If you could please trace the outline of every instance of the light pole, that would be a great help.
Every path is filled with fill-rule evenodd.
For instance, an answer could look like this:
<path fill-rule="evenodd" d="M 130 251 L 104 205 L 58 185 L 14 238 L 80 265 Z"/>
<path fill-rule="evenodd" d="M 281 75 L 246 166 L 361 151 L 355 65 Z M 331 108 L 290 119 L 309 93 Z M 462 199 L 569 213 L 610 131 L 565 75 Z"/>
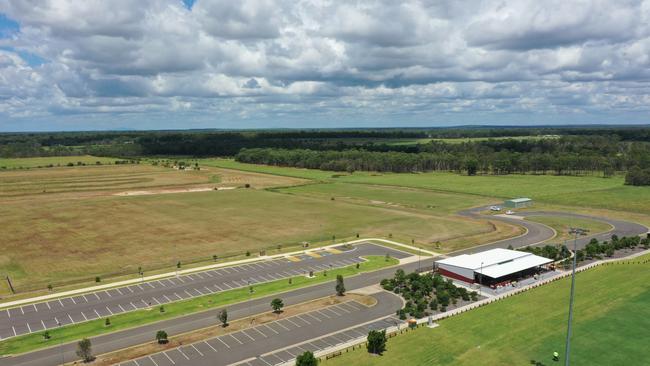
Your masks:
<path fill-rule="evenodd" d="M 570 295 L 569 312 L 567 331 L 565 353 L 565 366 L 569 366 L 570 350 L 570 340 L 572 332 L 573 305 L 574 300 L 575 282 L 575 274 L 577 258 L 577 239 L 578 235 L 582 235 L 587 234 L 588 230 L 580 228 L 576 228 L 572 227 L 569 231 L 570 234 L 574 234 L 574 248 L 572 268 L 572 275 Z"/>
<path fill-rule="evenodd" d="M 481 262 L 480 266 L 479 283 L 479 296 L 483 295 L 482 294 L 482 279 L 483 263 L 485 262 Z"/>
<path fill-rule="evenodd" d="M 61 338 L 60 341 L 60 347 L 59 345 L 61 352 L 61 365 L 63 365 L 65 364 L 64 355 L 63 342 L 63 338 Z M 57 326 L 60 327 L 61 327 L 61 323 L 59 322 L 57 322 Z"/>

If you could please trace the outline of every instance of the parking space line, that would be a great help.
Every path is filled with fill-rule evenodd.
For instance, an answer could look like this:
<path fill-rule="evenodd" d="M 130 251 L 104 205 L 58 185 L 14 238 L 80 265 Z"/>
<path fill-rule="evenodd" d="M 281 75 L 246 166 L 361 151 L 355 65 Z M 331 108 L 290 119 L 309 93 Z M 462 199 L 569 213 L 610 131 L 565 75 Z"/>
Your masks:
<path fill-rule="evenodd" d="M 139 309 L 132 303 L 134 302 L 130 302 L 130 305 L 135 309 Z"/>
<path fill-rule="evenodd" d="M 269 337 L 258 329 L 260 327 L 253 327 L 255 328 L 251 328 L 256 331 L 264 337 L 267 338 Z"/>
<path fill-rule="evenodd" d="M 14 336 L 17 336 L 17 334 L 14 326 L 12 326 L 12 329 Z"/>
<path fill-rule="evenodd" d="M 167 301 L 167 302 L 171 302 L 173 300 L 170 300 L 164 293 L 163 296 Z"/>
<path fill-rule="evenodd" d="M 75 323 L 70 314 L 69 313 L 67 314 L 71 322 L 71 323 Z"/>
<path fill-rule="evenodd" d="M 152 362 L 155 366 L 159 366 L 151 356 L 148 356 L 148 357 Z"/>
<path fill-rule="evenodd" d="M 123 295 L 123 294 L 119 288 L 114 289 L 121 295 Z"/>
<path fill-rule="evenodd" d="M 182 353 L 182 349 L 183 348 L 179 347 L 175 349 L 182 354 L 187 360 L 191 360 L 190 359 L 183 351 Z"/>
<path fill-rule="evenodd" d="M 218 353 L 218 351 L 211 345 L 206 341 L 202 342 L 204 343 L 209 347 L 216 353 Z"/>
<path fill-rule="evenodd" d="M 337 315 L 335 316 L 342 316 L 342 314 L 340 314 L 335 311 L 330 307 L 323 309 L 323 311 L 329 311 L 335 314 Z"/>
<path fill-rule="evenodd" d="M 30 327 L 29 323 L 26 323 L 29 333 L 32 333 L 31 327 Z"/>
<path fill-rule="evenodd" d="M 239 344 L 243 344 L 243 342 L 242 342 L 238 339 L 236 337 L 235 338 L 233 334 L 228 334 L 231 338 L 235 339 Z"/>
<path fill-rule="evenodd" d="M 144 291 L 144 290 L 140 284 L 135 285 L 142 291 Z M 109 295 L 110 297 L 110 294 Z"/>
<path fill-rule="evenodd" d="M 71 301 L 72 299 L 73 304 L 77 305 L 76 304 L 76 302 L 73 297 L 70 297 Z M 22 307 L 21 310 L 22 312 Z M 24 312 L 23 313 L 24 315 Z"/>
<path fill-rule="evenodd" d="M 100 318 L 101 317 L 97 310 L 95 309 L 93 309 L 95 313 L 97 316 L 97 318 Z"/>
<path fill-rule="evenodd" d="M 341 305 L 343 304 L 338 304 L 340 305 L 333 306 L 338 310 L 340 310 L 348 314 L 352 312 L 351 311 L 347 309 L 346 309 Z"/>
<path fill-rule="evenodd" d="M 221 339 L 221 337 L 217 337 L 216 339 L 218 340 L 222 343 L 229 349 L 231 348 L 230 346 Z"/>
<path fill-rule="evenodd" d="M 113 313 L 110 309 L 110 307 L 109 309 L 107 305 L 106 308 L 111 315 L 113 315 Z"/>
<path fill-rule="evenodd" d="M 162 354 L 164 354 L 173 365 L 175 365 L 175 363 L 171 357 L 170 357 L 166 354 L 167 353 L 163 351 Z"/>
<path fill-rule="evenodd" d="M 118 306 L 121 310 L 122 312 L 126 312 L 124 308 L 123 308 L 121 304 L 118 304 Z"/>
<path fill-rule="evenodd" d="M 289 322 L 299 328 L 301 327 L 301 326 L 294 322 L 289 319 L 291 318 L 285 318 L 284 320 Z"/>
<path fill-rule="evenodd" d="M 322 315 L 328 319 L 331 319 L 331 317 L 324 313 L 320 310 L 317 310 L 315 311 Z"/>
<path fill-rule="evenodd" d="M 249 335 L 249 334 L 244 331 L 246 330 L 241 330 L 243 331 L 239 332 L 245 335 L 253 341 L 255 341 L 255 339 Z"/>
<path fill-rule="evenodd" d="M 192 295 L 186 290 L 183 291 L 191 298 L 192 297 L 194 297 L 194 295 Z"/>
<path fill-rule="evenodd" d="M 322 322 L 322 320 L 312 315 L 310 314 L 312 313 L 304 313 L 304 315 L 311 317 L 313 319 L 314 319 L 319 322 Z"/>
<path fill-rule="evenodd" d="M 191 347 L 197 352 L 202 356 L 200 357 L 204 357 L 204 354 L 193 345 L 195 344 L 190 344 Z"/>
<path fill-rule="evenodd" d="M 150 286 L 152 289 L 156 289 L 155 285 L 154 287 L 153 284 L 150 282 L 146 282 L 146 284 Z"/>
<path fill-rule="evenodd" d="M 269 329 L 276 334 L 279 334 L 279 332 L 278 332 L 269 326 L 265 324 L 264 325 L 265 327 Z"/>
<path fill-rule="evenodd" d="M 299 319 L 304 322 L 308 324 L 306 325 L 311 325 L 311 323 L 304 319 L 299 315 L 295 317 L 295 318 Z"/>
<path fill-rule="evenodd" d="M 279 322 L 281 321 L 277 321 L 272 324 L 274 324 L 278 325 L 287 331 L 290 331 L 290 329 L 285 326 L 284 325 Z"/>
<path fill-rule="evenodd" d="M 208 272 L 205 272 L 203 273 L 209 277 L 213 278 L 214 276 L 209 270 Z"/>
<path fill-rule="evenodd" d="M 217 291 L 222 291 L 224 290 L 219 287 L 219 286 L 215 284 L 214 287 L 215 287 L 219 290 Z"/>

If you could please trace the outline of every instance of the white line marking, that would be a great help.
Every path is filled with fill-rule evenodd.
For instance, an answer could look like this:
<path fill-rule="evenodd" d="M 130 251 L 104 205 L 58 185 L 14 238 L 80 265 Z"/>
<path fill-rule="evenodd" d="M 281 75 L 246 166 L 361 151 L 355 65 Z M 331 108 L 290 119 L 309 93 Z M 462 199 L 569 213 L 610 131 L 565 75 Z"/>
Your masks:
<path fill-rule="evenodd" d="M 95 313 L 97 316 L 97 318 L 100 318 L 101 317 L 97 310 L 95 309 L 93 309 Z"/>
<path fill-rule="evenodd" d="M 71 322 L 71 323 L 75 323 L 70 314 L 69 313 L 67 314 Z"/>
<path fill-rule="evenodd" d="M 276 334 L 279 334 L 279 332 L 278 332 L 269 326 L 265 324 L 264 325 L 265 327 L 269 329 Z"/>
<path fill-rule="evenodd" d="M 289 322 L 299 328 L 302 327 L 296 323 L 292 321 L 288 318 L 285 318 L 284 320 Z"/>
<path fill-rule="evenodd" d="M 85 295 L 82 295 L 82 296 L 87 303 L 88 301 L 88 300 Z"/>
<path fill-rule="evenodd" d="M 137 284 L 137 286 L 141 291 L 145 291 L 144 290 L 140 284 Z"/>
<path fill-rule="evenodd" d="M 114 289 L 121 295 L 123 295 L 123 294 L 120 290 L 119 288 Z"/>
<path fill-rule="evenodd" d="M 234 339 L 240 344 L 243 344 L 243 342 L 242 342 L 236 338 L 235 338 L 233 334 L 229 334 L 227 335 Z"/>
<path fill-rule="evenodd" d="M 222 344 L 223 343 L 229 350 L 231 347 L 229 345 L 222 340 L 221 341 L 221 337 L 219 337 L 215 339 L 219 340 Z"/>
<path fill-rule="evenodd" d="M 126 311 L 122 306 L 121 304 L 118 304 L 118 306 L 121 310 L 122 312 L 126 312 Z"/>
<path fill-rule="evenodd" d="M 46 304 L 49 310 L 51 310 L 51 308 L 49 304 L 49 302 L 44 303 Z"/>
<path fill-rule="evenodd" d="M 7 315 L 10 319 L 11 317 L 9 310 L 10 309 L 6 309 Z"/>
<path fill-rule="evenodd" d="M 304 315 L 311 317 L 313 319 L 314 319 L 319 322 L 322 322 L 322 320 L 314 316 L 309 313 L 304 313 Z"/>
<path fill-rule="evenodd" d="M 153 289 L 157 288 L 154 286 L 149 282 L 146 283 Z"/>
<path fill-rule="evenodd" d="M 324 313 L 320 310 L 315 311 L 322 315 L 328 319 L 331 319 L 331 317 Z"/>
<path fill-rule="evenodd" d="M 84 313 L 82 311 L 81 313 L 82 315 L 86 321 L 88 320 Z"/>
<path fill-rule="evenodd" d="M 18 335 L 16 333 L 15 327 L 13 325 L 12 328 L 14 336 Z"/>
<path fill-rule="evenodd" d="M 106 308 L 111 315 L 113 315 L 113 313 L 107 305 Z M 99 314 L 98 315 L 99 317 Z"/>
<path fill-rule="evenodd" d="M 163 296 L 167 301 L 167 302 L 171 302 L 173 300 L 170 300 L 164 293 Z"/>
<path fill-rule="evenodd" d="M 276 324 L 288 331 L 291 330 L 283 325 L 278 321 L 278 322 L 273 323 Z"/>
<path fill-rule="evenodd" d="M 32 333 L 31 327 L 30 327 L 29 323 L 26 323 L 29 333 Z"/>
<path fill-rule="evenodd" d="M 186 290 L 183 291 L 191 298 L 192 297 L 194 297 L 194 295 L 192 295 Z"/>
<path fill-rule="evenodd" d="M 243 331 L 239 332 L 245 335 L 251 339 L 253 341 L 255 341 L 255 339 L 246 333 L 245 330 L 241 330 Z"/>
<path fill-rule="evenodd" d="M 203 357 L 204 355 L 201 351 L 196 348 L 192 343 L 191 346 L 195 351 L 196 351 Z"/>
<path fill-rule="evenodd" d="M 112 295 L 107 291 L 103 291 L 110 297 L 112 297 Z"/>
<path fill-rule="evenodd" d="M 171 363 L 175 365 L 175 362 L 164 352 L 161 353 L 163 354 L 168 358 Z"/>
<path fill-rule="evenodd" d="M 130 305 L 135 309 L 139 309 L 132 303 L 134 302 L 130 302 Z"/>
<path fill-rule="evenodd" d="M 179 351 L 188 361 L 189 359 L 189 357 L 183 352 L 182 351 L 181 347 L 180 347 L 175 350 Z"/>
<path fill-rule="evenodd" d="M 216 353 L 218 353 L 218 351 L 211 345 L 206 341 L 202 342 L 204 343 L 209 347 Z"/>
<path fill-rule="evenodd" d="M 296 316 L 297 319 L 299 319 L 304 322 L 308 324 L 309 325 L 311 325 L 311 323 L 304 319 L 300 316 Z"/>
<path fill-rule="evenodd" d="M 258 328 L 259 327 L 253 327 L 255 328 L 251 328 L 261 334 L 263 337 L 268 338 L 268 336 L 260 331 Z"/>
<path fill-rule="evenodd" d="M 25 314 L 23 308 L 24 307 L 20 307 L 20 309 L 23 316 Z"/>
<path fill-rule="evenodd" d="M 151 356 L 148 356 L 148 358 L 152 361 L 155 366 L 159 366 Z"/>

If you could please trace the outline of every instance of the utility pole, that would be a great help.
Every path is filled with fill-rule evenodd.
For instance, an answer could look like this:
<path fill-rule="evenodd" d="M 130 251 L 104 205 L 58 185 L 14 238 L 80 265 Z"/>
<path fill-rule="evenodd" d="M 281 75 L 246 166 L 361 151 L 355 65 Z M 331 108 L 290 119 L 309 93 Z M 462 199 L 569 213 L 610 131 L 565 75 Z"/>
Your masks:
<path fill-rule="evenodd" d="M 480 268 L 479 283 L 479 296 L 482 296 L 482 281 L 483 263 L 485 262 L 481 262 Z"/>
<path fill-rule="evenodd" d="M 572 331 L 573 305 L 574 300 L 575 282 L 575 276 L 577 257 L 577 241 L 578 235 L 582 235 L 587 234 L 588 230 L 580 228 L 576 228 L 572 227 L 569 231 L 570 234 L 574 234 L 574 248 L 572 268 L 572 275 L 570 295 L 569 312 L 567 331 L 565 353 L 565 366 L 569 366 L 570 352 L 570 342 Z"/>

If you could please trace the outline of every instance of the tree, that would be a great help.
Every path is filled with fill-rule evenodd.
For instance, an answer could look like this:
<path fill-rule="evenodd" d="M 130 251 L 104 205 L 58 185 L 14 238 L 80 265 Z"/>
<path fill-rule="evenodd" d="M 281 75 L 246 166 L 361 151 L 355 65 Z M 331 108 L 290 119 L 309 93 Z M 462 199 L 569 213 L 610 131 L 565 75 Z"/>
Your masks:
<path fill-rule="evenodd" d="M 219 321 L 222 323 L 222 327 L 227 327 L 228 325 L 228 316 L 227 309 L 224 309 L 219 312 L 218 317 Z"/>
<path fill-rule="evenodd" d="M 335 287 L 337 295 L 339 296 L 343 296 L 345 293 L 346 289 L 345 289 L 343 276 L 339 274 L 336 278 L 336 287 Z"/>
<path fill-rule="evenodd" d="M 280 313 L 282 310 L 282 309 L 284 306 L 282 299 L 278 298 L 276 298 L 271 301 L 271 306 L 274 312 L 276 313 Z"/>
<path fill-rule="evenodd" d="M 94 360 L 94 356 L 92 354 L 92 345 L 90 340 L 86 338 L 84 338 L 78 342 L 77 347 L 76 353 L 78 357 L 79 357 L 85 362 L 90 362 Z"/>
<path fill-rule="evenodd" d="M 307 351 L 297 357 L 295 365 L 298 366 L 315 366 L 318 364 L 318 360 L 315 357 L 312 352 L 308 351 Z"/>
<path fill-rule="evenodd" d="M 48 332 L 50 331 L 45 331 L 42 335 L 44 340 L 48 341 L 51 337 L 50 333 Z"/>
<path fill-rule="evenodd" d="M 111 324 L 110 318 L 106 318 L 105 321 L 105 326 L 110 326 Z"/>
<path fill-rule="evenodd" d="M 369 353 L 380 355 L 386 350 L 386 343 L 387 339 L 385 330 L 379 331 L 375 330 L 371 330 L 368 334 L 367 339 L 367 349 Z"/>
<path fill-rule="evenodd" d="M 164 344 L 168 343 L 168 335 L 164 330 L 161 330 L 157 331 L 155 338 L 158 344 Z"/>

